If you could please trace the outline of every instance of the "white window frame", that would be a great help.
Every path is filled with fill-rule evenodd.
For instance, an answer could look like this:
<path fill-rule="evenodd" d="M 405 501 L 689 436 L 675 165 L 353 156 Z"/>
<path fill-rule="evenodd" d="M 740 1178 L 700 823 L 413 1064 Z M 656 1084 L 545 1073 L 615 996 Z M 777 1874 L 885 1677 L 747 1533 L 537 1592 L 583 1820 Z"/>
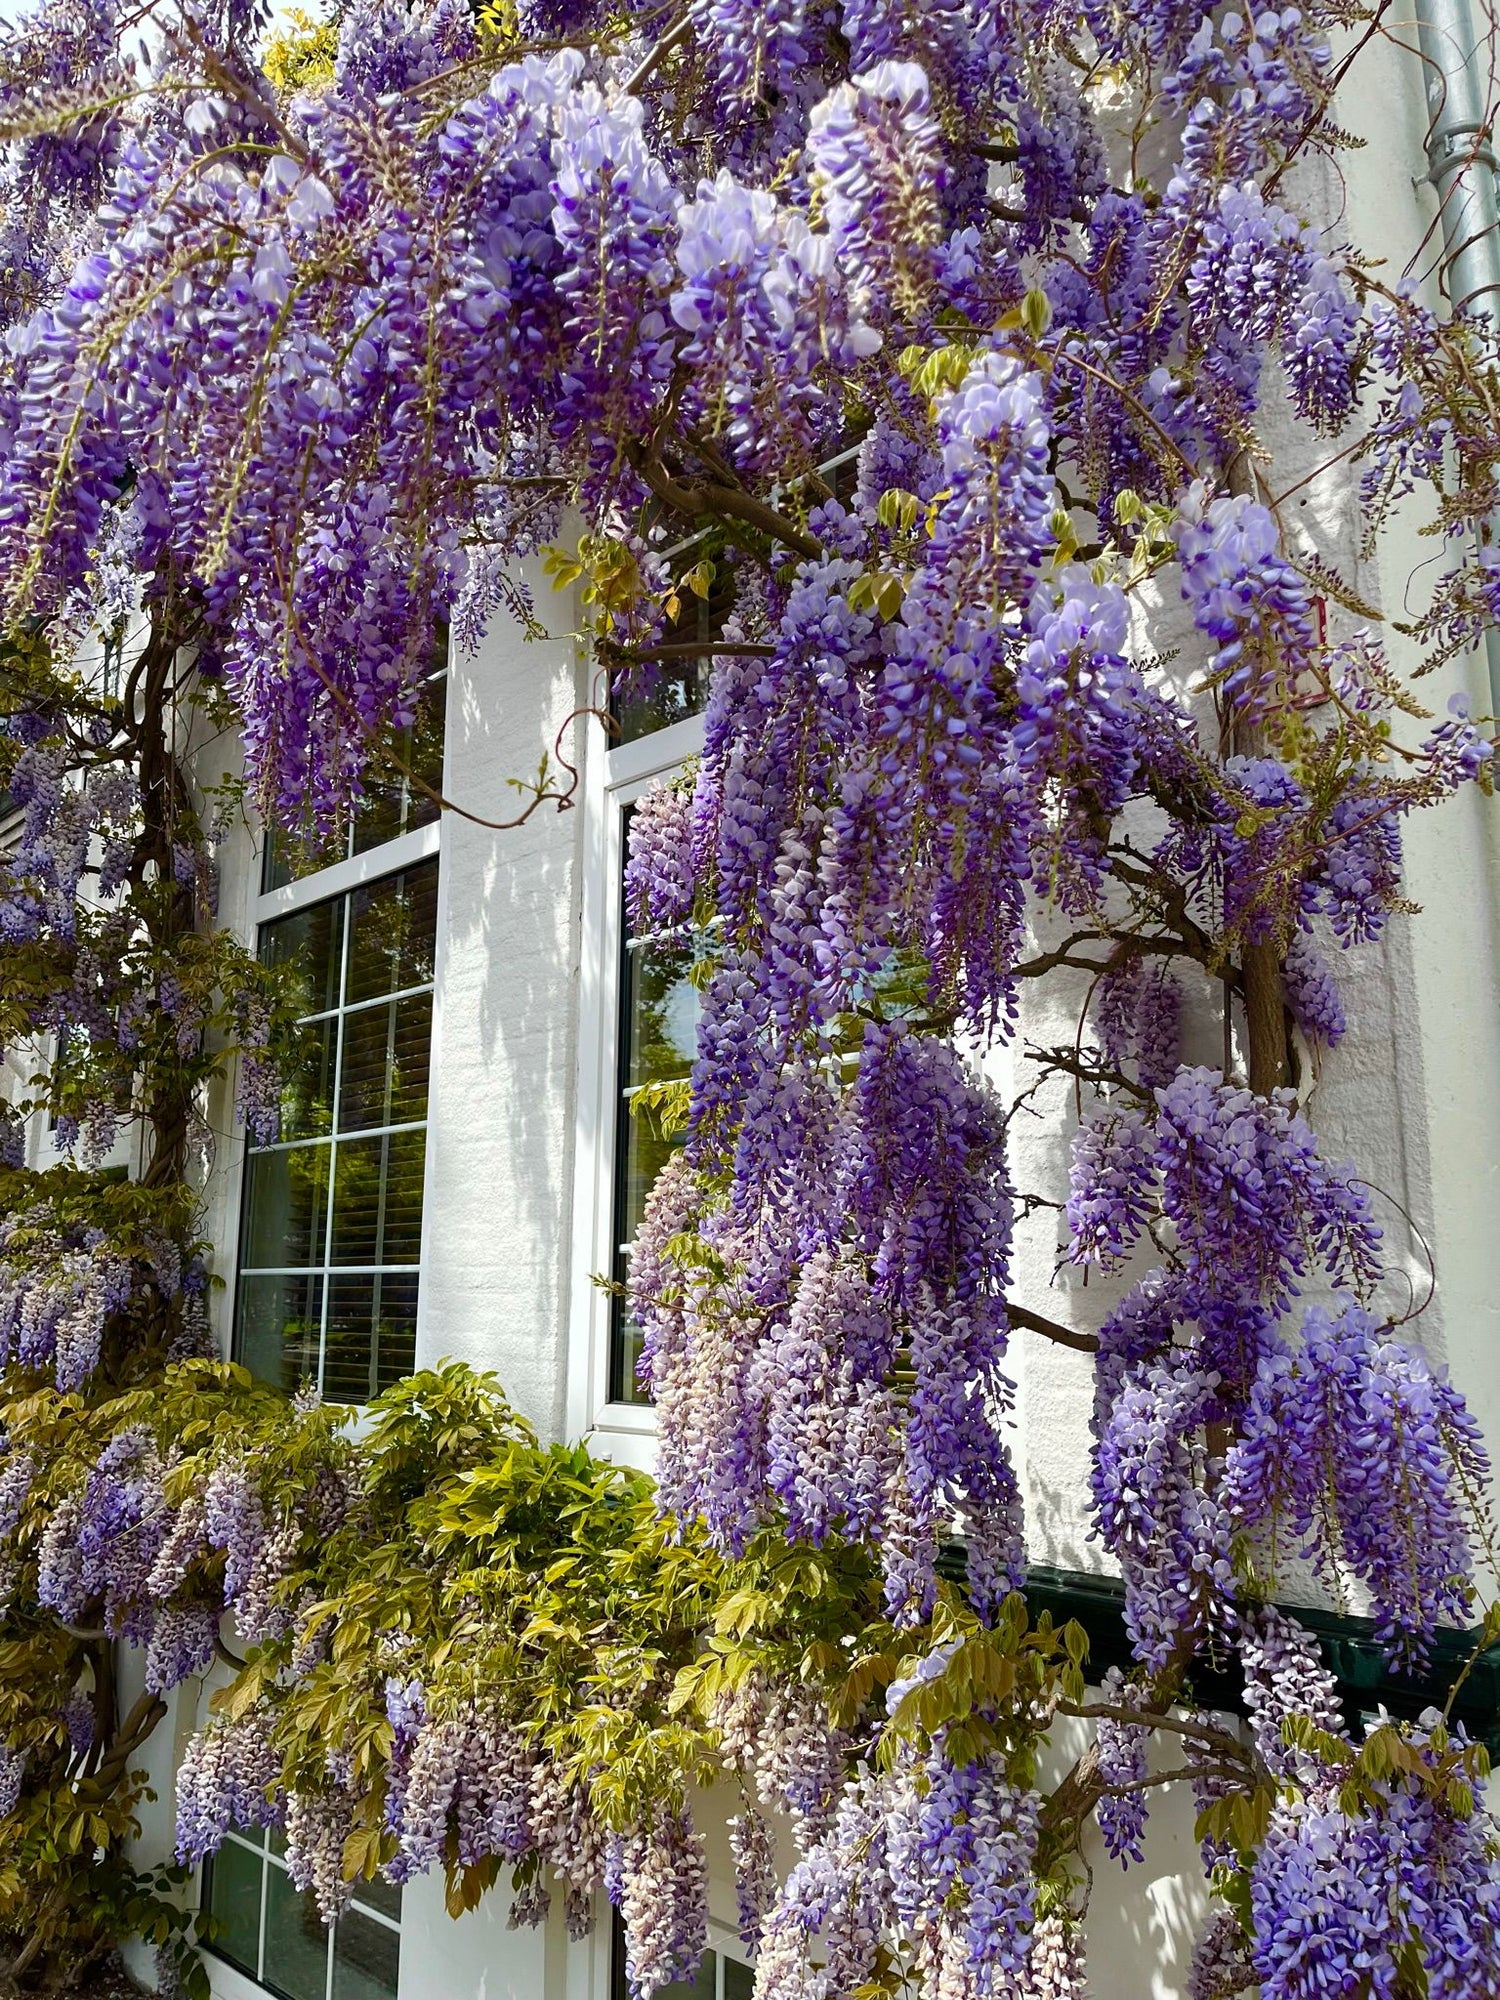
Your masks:
<path fill-rule="evenodd" d="M 580 1038 L 575 1151 L 573 1280 L 568 1359 L 568 1434 L 592 1436 L 612 1457 L 650 1469 L 653 1460 L 657 1418 L 651 1406 L 609 1400 L 613 1316 L 610 1297 L 593 1279 L 614 1271 L 615 1183 L 620 1095 L 618 1084 L 623 913 L 624 811 L 656 782 L 673 775 L 704 746 L 704 718 L 698 714 L 588 760 L 586 787 L 580 969 Z"/>
<path fill-rule="evenodd" d="M 260 1845 L 234 1831 L 227 1832 L 223 1845 L 233 1844 L 254 1856 L 262 1865 L 257 1935 L 257 1973 L 253 1976 L 219 1953 L 213 1944 L 203 1946 L 212 1991 L 226 2000 L 254 2000 L 276 1990 L 263 1983 L 269 1903 L 268 1888 L 271 1868 L 287 1874 L 285 1860 L 271 1852 L 264 1835 Z M 357 1883 L 352 1894 L 359 1916 L 401 1937 L 403 1923 L 361 1900 Z M 333 1947 L 335 1926 L 327 1926 L 324 2000 L 332 2000 L 334 1968 Z"/>
<path fill-rule="evenodd" d="M 436 1024 L 444 926 L 445 890 L 440 815 L 435 820 L 266 892 L 258 890 L 263 877 L 265 835 L 251 843 L 247 889 L 239 923 L 239 935 L 249 951 L 258 951 L 262 926 L 321 902 L 332 900 L 437 856 L 438 868 L 433 1014 L 433 1048 L 437 1043 Z M 229 1100 L 235 1141 L 224 1181 L 224 1229 L 216 1238 L 215 1268 L 224 1279 L 218 1349 L 228 1359 L 233 1359 L 249 1137 L 233 1108 L 234 1095 Z M 426 1269 L 426 1250 L 433 1167 L 430 1143 L 424 1157 L 422 1227 L 417 1268 L 419 1283 Z"/>
<path fill-rule="evenodd" d="M 610 1401 L 611 1299 L 593 1279 L 614 1272 L 614 1196 L 620 1092 L 618 1084 L 623 902 L 623 810 L 658 780 L 672 776 L 704 747 L 704 718 L 701 713 L 590 758 L 585 777 L 585 822 L 580 965 L 580 1033 L 575 1150 L 572 1298 L 568 1348 L 567 1414 L 569 1435 L 590 1437 L 611 1456 L 652 1471 L 657 1423 L 653 1407 Z M 859 445 L 835 452 L 818 467 L 825 475 L 858 458 Z M 692 536 L 664 553 L 670 556 L 690 549 L 700 537 Z"/>

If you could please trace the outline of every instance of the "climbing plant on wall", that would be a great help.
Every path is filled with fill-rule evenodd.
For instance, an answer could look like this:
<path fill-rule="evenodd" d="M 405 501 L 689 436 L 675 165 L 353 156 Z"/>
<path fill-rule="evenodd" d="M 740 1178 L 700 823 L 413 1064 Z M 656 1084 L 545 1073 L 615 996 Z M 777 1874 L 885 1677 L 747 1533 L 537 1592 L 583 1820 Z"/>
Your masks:
<path fill-rule="evenodd" d="M 761 1997 L 1081 1993 L 1085 1827 L 1130 1863 L 1157 1784 L 1192 1788 L 1213 1904 L 1192 1973 L 1196 1994 L 1480 1996 L 1500 1983 L 1497 1889 L 1481 1749 L 1440 1715 L 1361 1729 L 1279 1590 L 1296 1564 L 1363 1596 L 1391 1662 L 1420 1666 L 1441 1629 L 1481 1625 L 1488 1461 L 1462 1397 L 1425 1353 L 1369 1181 L 1324 1151 L 1306 1113 L 1309 1076 L 1349 1034 L 1339 967 L 1402 915 L 1402 821 L 1488 779 L 1492 742 L 1462 703 L 1422 700 L 1499 612 L 1496 372 L 1488 331 L 1318 221 L 1339 168 L 1338 88 L 1396 29 L 1381 3 L 1261 13 L 1012 0 L 692 0 L 683 10 L 359 5 L 270 43 L 258 9 L 43 0 L 6 39 L 0 470 L 4 776 L 22 817 L 0 900 L 6 1048 L 30 1051 L 64 1165 L 5 1169 L 3 1300 L 9 1596 L 0 1659 L 6 1849 L 0 1903 L 11 1987 L 47 1984 L 131 1927 L 158 1936 L 171 1977 L 193 1977 L 172 1887 L 128 1871 L 133 1758 L 174 1684 L 221 1656 L 232 1677 L 178 1779 L 179 1860 L 192 1864 L 233 1825 L 281 1825 L 290 1873 L 333 1916 L 352 1876 L 444 1867 L 458 1909 L 511 1869 L 515 1919 L 590 1921 L 597 1882 L 621 1908 L 636 1993 L 689 1972 L 704 1944 L 706 1874 L 691 1787 L 715 1772 L 740 1792 L 734 1851 Z M 711 664 L 702 762 L 635 813 L 627 889 L 637 931 L 692 949 L 704 1004 L 679 1156 L 655 1187 L 629 1276 L 661 1432 L 658 1486 L 535 1440 L 489 1385 L 453 1370 L 392 1391 L 359 1435 L 206 1354 L 193 1120 L 233 1056 L 250 1129 L 270 1130 L 293 1002 L 214 927 L 211 846 L 187 755 L 194 702 L 243 733 L 247 793 L 267 818 L 326 832 L 413 710 L 439 624 L 471 646 L 535 554 L 583 605 L 602 680 L 639 695 L 690 658 Z M 1026 1525 L 1005 1435 L 1015 1326 L 1093 1354 L 1092 1508 L 1123 1579 L 1132 1664 L 1086 1691 L 1081 1633 L 1026 1618 Z M 1118 1286 L 1096 1336 L 1009 1299 L 1017 1187 L 1006 1119 L 974 1052 L 1024 1033 L 1032 991 L 1075 995 L 1077 1033 L 1026 1058 L 1077 1106 L 1065 1256 Z M 1266 435 L 1308 467 L 1352 465 L 1346 500 L 1368 545 L 1395 551 L 1412 504 L 1442 531 L 1421 609 L 1389 625 L 1345 547 L 1290 526 Z M 1202 1707 L 1195 1677 L 1230 1660 L 1244 1680 L 1244 1726 Z M 113 1698 L 115 1641 L 145 1647 L 147 1694 L 124 1716 Z M 1059 1781 L 1039 1749 L 1082 1720 L 1087 1744 Z M 144 1164 L 123 1182 L 100 1171 L 122 1120 Z M 567 751 L 527 807 L 569 803 Z M 778 1882 L 774 1817 L 801 1856 Z M 964 1585 L 938 1572 L 959 1533 Z"/>

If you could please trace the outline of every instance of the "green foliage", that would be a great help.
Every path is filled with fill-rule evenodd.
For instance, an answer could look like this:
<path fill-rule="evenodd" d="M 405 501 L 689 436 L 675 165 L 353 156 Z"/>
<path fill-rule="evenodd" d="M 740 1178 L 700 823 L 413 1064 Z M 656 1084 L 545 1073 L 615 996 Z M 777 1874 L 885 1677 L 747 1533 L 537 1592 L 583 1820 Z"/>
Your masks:
<path fill-rule="evenodd" d="M 337 24 L 329 20 L 317 21 L 301 8 L 293 7 L 282 17 L 286 24 L 268 39 L 261 59 L 267 77 L 279 94 L 286 97 L 320 89 L 332 80 L 338 37 Z"/>

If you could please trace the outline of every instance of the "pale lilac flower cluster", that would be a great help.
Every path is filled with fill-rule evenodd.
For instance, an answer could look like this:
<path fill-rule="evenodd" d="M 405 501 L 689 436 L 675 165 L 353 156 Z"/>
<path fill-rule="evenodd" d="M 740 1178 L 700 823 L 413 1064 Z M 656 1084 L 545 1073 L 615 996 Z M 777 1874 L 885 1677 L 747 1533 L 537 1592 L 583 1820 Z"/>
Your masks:
<path fill-rule="evenodd" d="M 821 178 L 828 236 L 833 255 L 855 289 L 904 302 L 930 288 L 941 227 L 940 197 L 947 171 L 926 74 L 916 63 L 882 62 L 838 89 L 814 108 L 808 126 L 806 150 L 815 173 Z"/>
<path fill-rule="evenodd" d="M 1231 2000 L 1253 1983 L 1255 1977 L 1248 1958 L 1247 1941 L 1238 1917 L 1230 1910 L 1220 1907 L 1212 1911 L 1195 1941 L 1186 1987 L 1187 2000 Z"/>
<path fill-rule="evenodd" d="M 1287 1613 L 1270 1605 L 1242 1614 L 1240 1656 L 1245 1678 L 1245 1698 L 1258 1753 L 1274 1774 L 1309 1777 L 1306 1761 L 1285 1741 L 1284 1726 L 1294 1718 L 1304 1718 L 1316 1728 L 1334 1735 L 1343 1734 L 1344 1720 L 1335 1682 L 1312 1635 Z"/>
<path fill-rule="evenodd" d="M 514 1730 L 474 1704 L 438 1719 L 428 1716 L 419 1683 L 387 1682 L 386 1709 L 397 1735 L 386 1786 L 385 1822 L 397 1839 L 398 1852 L 386 1871 L 391 1880 L 402 1881 L 441 1865 L 452 1829 L 462 1866 L 473 1866 L 490 1857 L 514 1863 L 534 1842 L 531 1821 L 532 1759 Z"/>
<path fill-rule="evenodd" d="M 1049 1915 L 1038 1920 L 1034 1927 L 1031 1953 L 1021 1991 L 1024 2000 L 1087 2000 L 1087 1979 L 1081 1927 L 1056 1915 Z"/>
<path fill-rule="evenodd" d="M 1287 1005 L 1297 1024 L 1310 1042 L 1325 1048 L 1333 1048 L 1342 1040 L 1348 1026 L 1341 996 L 1331 969 L 1303 932 L 1298 931 L 1283 960 L 1283 982 Z"/>
<path fill-rule="evenodd" d="M 216 1850 L 229 1830 L 259 1828 L 281 1823 L 287 1808 L 281 1782 L 281 1759 L 269 1733 L 265 1710 L 255 1705 L 237 1722 L 216 1718 L 190 1738 L 177 1770 L 175 1851 L 179 1862 L 191 1867 Z"/>
<path fill-rule="evenodd" d="M 1164 965 L 1150 963 L 1133 953 L 1114 966 L 1100 979 L 1094 1003 L 1094 1019 L 1105 1061 L 1118 1072 L 1133 1063 L 1139 1082 L 1152 1091 L 1166 1085 L 1179 1064 L 1182 986 Z"/>
<path fill-rule="evenodd" d="M 664 1809 L 653 1823 L 628 1836 L 623 1847 L 621 1912 L 625 1935 L 626 1971 L 633 2000 L 646 2000 L 674 1981 L 693 1979 L 707 1943 L 708 1869 L 701 1841 L 686 1814 Z"/>
<path fill-rule="evenodd" d="M 0 1820 L 8 1818 L 15 1810 L 20 1800 L 26 1765 L 25 1757 L 15 1752 L 8 1743 L 0 1743 Z"/>
<path fill-rule="evenodd" d="M 1293 675 L 1310 657 L 1315 639 L 1310 590 L 1279 550 L 1279 530 L 1269 510 L 1244 495 L 1224 495 L 1206 504 L 1197 489 L 1184 508 L 1176 530 L 1183 589 L 1198 628 L 1216 643 L 1215 671 L 1223 676 L 1226 693 L 1253 697 L 1259 674 L 1278 672 Z"/>
<path fill-rule="evenodd" d="M 107 1321 L 127 1303 L 134 1283 L 131 1267 L 98 1230 L 43 1236 L 30 1214 L 24 1256 L 14 1254 L 15 1224 L 0 1221 L 0 1360 L 32 1370 L 50 1370 L 63 1391 L 80 1388 L 96 1368 Z"/>
<path fill-rule="evenodd" d="M 680 782 L 654 786 L 635 805 L 630 816 L 625 874 L 625 896 L 633 935 L 677 931 L 690 920 L 697 891 L 691 787 Z"/>

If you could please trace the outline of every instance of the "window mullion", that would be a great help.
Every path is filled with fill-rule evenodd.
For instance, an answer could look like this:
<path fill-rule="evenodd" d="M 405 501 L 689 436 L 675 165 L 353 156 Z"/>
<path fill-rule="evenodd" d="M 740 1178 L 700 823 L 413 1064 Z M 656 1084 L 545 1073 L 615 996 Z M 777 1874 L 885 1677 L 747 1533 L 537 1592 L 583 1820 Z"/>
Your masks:
<path fill-rule="evenodd" d="M 318 1385 L 320 1396 L 324 1387 L 331 1287 L 332 1251 L 341 1110 L 342 1073 L 350 960 L 352 956 L 353 895 L 346 895 L 341 901 L 341 941 L 338 1004 L 335 1030 L 334 1071 L 330 1123 L 330 1143 L 325 1236 L 321 1287 L 318 1365 Z"/>
<path fill-rule="evenodd" d="M 265 1971 L 266 1933 L 269 1896 L 269 1873 L 270 1863 L 268 1838 L 263 1832 L 260 1856 L 260 1895 L 256 1962 L 258 1982 L 263 1982 Z"/>

